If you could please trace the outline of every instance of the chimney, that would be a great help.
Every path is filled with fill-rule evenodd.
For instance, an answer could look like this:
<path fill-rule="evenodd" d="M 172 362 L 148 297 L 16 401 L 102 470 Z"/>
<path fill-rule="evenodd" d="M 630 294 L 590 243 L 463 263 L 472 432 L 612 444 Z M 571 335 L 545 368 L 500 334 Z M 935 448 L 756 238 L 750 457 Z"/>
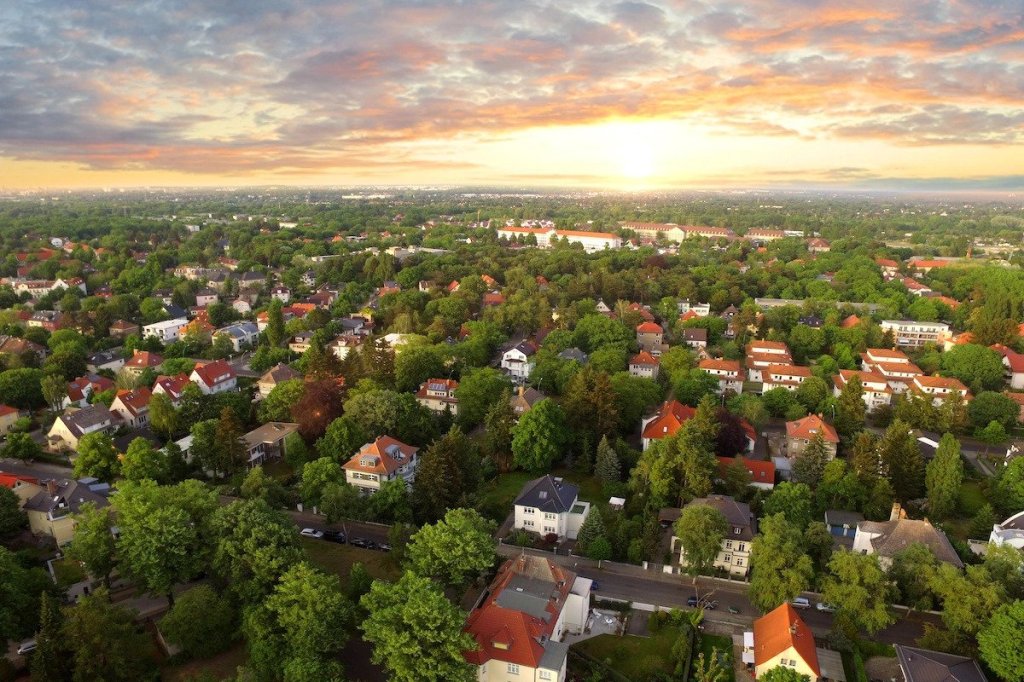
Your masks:
<path fill-rule="evenodd" d="M 906 511 L 902 509 L 902 508 L 899 502 L 894 502 L 892 508 L 889 521 L 894 521 L 906 518 Z"/>
<path fill-rule="evenodd" d="M 51 479 L 46 481 L 46 485 L 48 494 L 51 497 L 55 496 L 58 490 L 58 486 L 56 480 Z"/>

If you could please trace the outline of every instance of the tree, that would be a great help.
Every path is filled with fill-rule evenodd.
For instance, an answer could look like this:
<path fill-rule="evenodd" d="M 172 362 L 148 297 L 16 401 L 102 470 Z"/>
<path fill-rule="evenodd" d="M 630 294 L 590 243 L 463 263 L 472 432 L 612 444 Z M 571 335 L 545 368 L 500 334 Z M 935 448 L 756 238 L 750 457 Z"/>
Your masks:
<path fill-rule="evenodd" d="M 476 511 L 469 509 L 454 509 L 446 513 L 442 520 L 424 526 L 412 536 L 407 548 L 408 567 L 419 575 L 442 581 L 450 585 L 461 585 L 468 579 L 489 569 L 494 563 L 496 554 L 493 536 L 494 525 L 480 516 Z"/>
<path fill-rule="evenodd" d="M 19 532 L 27 526 L 27 517 L 20 507 L 20 499 L 13 491 L 5 487 L 0 487 L 0 540 L 8 539 Z"/>
<path fill-rule="evenodd" d="M 446 373 L 443 353 L 439 346 L 418 346 L 404 349 L 395 359 L 395 383 L 397 391 L 412 392 L 417 390 L 421 384 L 429 379 L 443 377 Z"/>
<path fill-rule="evenodd" d="M 1005 591 L 1002 586 L 994 582 L 986 566 L 982 565 L 968 565 L 963 572 L 949 564 L 940 564 L 929 586 L 942 603 L 942 616 L 943 622 L 949 630 L 967 640 L 976 637 L 979 631 L 998 607 L 1006 601 Z"/>
<path fill-rule="evenodd" d="M 270 346 L 275 348 L 280 346 L 286 338 L 281 301 L 277 299 L 273 299 L 269 304 L 267 312 L 268 313 L 267 326 L 265 332 L 267 341 Z"/>
<path fill-rule="evenodd" d="M 728 670 L 722 664 L 721 659 L 725 656 L 725 652 L 721 651 L 716 647 L 712 649 L 712 655 L 706 658 L 703 651 L 699 653 L 694 663 L 693 678 L 695 682 L 727 682 L 731 677 Z M 685 634 L 682 636 L 689 636 Z"/>
<path fill-rule="evenodd" d="M 102 579 L 109 589 L 110 583 L 110 575 L 116 565 L 115 556 L 116 549 L 112 526 L 111 511 L 109 507 L 97 507 L 91 502 L 82 505 L 75 517 L 75 539 L 67 551 L 68 558 L 81 562 L 92 576 Z"/>
<path fill-rule="evenodd" d="M 887 607 L 892 586 L 879 564 L 877 555 L 865 555 L 843 550 L 834 554 L 828 566 L 829 572 L 824 581 L 823 597 L 826 602 L 837 607 L 835 624 L 851 638 L 859 629 L 872 635 L 891 624 L 894 620 Z"/>
<path fill-rule="evenodd" d="M 812 560 L 804 551 L 802 530 L 789 523 L 783 515 L 778 513 L 762 518 L 759 535 L 753 540 L 751 566 L 752 571 L 749 595 L 752 603 L 764 613 L 793 598 L 810 587 L 814 569 Z"/>
<path fill-rule="evenodd" d="M 779 665 L 767 671 L 760 676 L 761 682 L 810 682 L 810 678 L 807 674 L 802 674 L 791 668 Z"/>
<path fill-rule="evenodd" d="M 149 417 L 152 428 L 168 439 L 172 438 L 178 431 L 179 425 L 178 413 L 169 396 L 162 392 L 152 394 L 149 404 Z"/>
<path fill-rule="evenodd" d="M 1004 382 L 1002 358 L 999 353 L 985 346 L 972 343 L 968 344 L 957 345 L 942 354 L 942 369 L 949 376 L 957 378 L 973 390 L 979 393 L 983 390 L 994 390 L 1000 388 Z"/>
<path fill-rule="evenodd" d="M 66 609 L 62 636 L 70 649 L 74 682 L 86 682 L 94 680 L 105 680 L 110 682 L 131 681 L 147 678 L 152 669 L 151 646 L 148 636 L 136 629 L 133 613 L 127 609 L 111 604 L 105 590 L 99 590 L 91 595 L 80 597 L 76 606 Z"/>
<path fill-rule="evenodd" d="M 921 611 L 933 609 L 934 597 L 931 586 L 938 568 L 938 561 L 932 551 L 926 545 L 915 543 L 895 554 L 888 572 L 889 576 L 895 584 L 900 603 L 911 608 Z"/>
<path fill-rule="evenodd" d="M 512 444 L 513 460 L 516 466 L 531 471 L 541 473 L 549 470 L 553 464 L 564 456 L 563 449 L 566 442 L 567 428 L 562 410 L 552 399 L 542 399 L 521 417 L 519 423 L 514 427 Z"/>
<path fill-rule="evenodd" d="M 981 657 L 991 670 L 1008 682 L 1024 679 L 1024 601 L 1015 601 L 999 607 L 988 624 L 978 634 L 978 644 Z"/>
<path fill-rule="evenodd" d="M 433 581 L 406 571 L 397 583 L 375 581 L 369 592 L 361 598 L 360 604 L 368 616 L 361 625 L 365 640 L 373 645 L 372 662 L 385 666 L 389 673 L 389 679 L 400 682 L 471 682 L 476 679 L 476 669 L 463 658 L 463 652 L 476 650 L 476 641 L 467 633 L 463 632 L 466 614 L 452 604 Z"/>
<path fill-rule="evenodd" d="M 60 410 L 64 399 L 67 395 L 67 384 L 62 376 L 52 374 L 44 377 L 41 382 L 41 390 L 44 398 L 50 409 L 55 412 Z"/>
<path fill-rule="evenodd" d="M 567 420 L 574 425 L 576 431 L 585 431 L 590 434 L 590 443 L 595 443 L 602 437 L 613 433 L 618 425 L 618 410 L 614 394 L 608 374 L 594 370 L 592 366 L 587 365 L 570 379 L 564 395 L 563 406 Z"/>
<path fill-rule="evenodd" d="M 436 423 L 432 414 L 429 410 L 418 403 L 412 394 L 380 389 L 358 391 L 344 403 L 345 418 L 350 420 L 363 432 L 373 437 L 383 434 L 388 434 L 402 441 L 416 444 L 429 442 L 436 428 Z"/>
<path fill-rule="evenodd" d="M 335 378 L 302 382 L 303 389 L 299 398 L 292 403 L 291 415 L 293 421 L 299 424 L 299 432 L 307 442 L 312 442 L 323 434 L 329 424 L 342 415 L 344 402 L 344 389 Z"/>
<path fill-rule="evenodd" d="M 812 488 L 816 488 L 821 481 L 830 458 L 830 454 L 820 430 L 814 436 L 810 442 L 806 445 L 796 457 L 792 466 L 792 478 L 795 482 L 805 484 Z"/>
<path fill-rule="evenodd" d="M 336 460 L 325 457 L 322 458 L 306 463 L 302 470 L 299 491 L 305 503 L 312 507 L 319 506 L 323 492 L 327 485 L 345 483 L 345 472 Z"/>
<path fill-rule="evenodd" d="M 813 376 L 806 379 L 799 385 L 794 393 L 796 400 L 810 413 L 818 412 L 824 402 L 831 394 L 828 386 L 824 380 L 816 376 Z"/>
<path fill-rule="evenodd" d="M 305 389 L 303 379 L 290 379 L 277 384 L 259 404 L 258 415 L 261 422 L 278 421 L 290 421 L 292 414 L 292 408 L 300 399 Z"/>
<path fill-rule="evenodd" d="M 23 409 L 35 409 L 45 405 L 46 401 L 42 394 L 41 383 L 44 374 L 42 370 L 31 368 L 16 368 L 0 372 L 0 403 Z"/>
<path fill-rule="evenodd" d="M 41 568 L 27 568 L 20 563 L 17 556 L 5 547 L 0 546 L 0 640 L 4 641 L 20 639 L 29 635 L 35 631 L 40 615 L 40 600 L 43 594 L 52 592 L 53 584 L 48 574 Z"/>
<path fill-rule="evenodd" d="M 993 526 L 997 520 L 992 504 L 986 503 L 979 509 L 971 520 L 969 528 L 969 537 L 974 538 L 985 538 L 991 533 Z"/>
<path fill-rule="evenodd" d="M 825 523 L 817 520 L 808 525 L 803 535 L 803 543 L 806 554 L 812 558 L 816 574 L 823 574 L 833 553 L 833 537 Z"/>
<path fill-rule="evenodd" d="M 486 413 L 484 419 L 484 436 L 483 451 L 490 457 L 499 473 L 504 473 L 510 470 L 512 463 L 512 436 L 516 421 L 516 415 L 511 402 L 511 392 L 505 391 L 497 401 L 493 403 Z"/>
<path fill-rule="evenodd" d="M 245 603 L 257 603 L 269 594 L 281 575 L 304 557 L 298 542 L 294 524 L 280 512 L 273 510 L 261 499 L 234 502 L 216 511 L 212 524 L 218 540 L 213 555 L 213 568 L 222 581 Z"/>
<path fill-rule="evenodd" d="M 285 506 L 288 496 L 282 484 L 274 477 L 267 474 L 261 464 L 251 468 L 244 478 L 240 488 L 240 496 L 244 499 L 263 499 L 272 507 L 278 507 Z"/>
<path fill-rule="evenodd" d="M 40 605 L 39 629 L 35 636 L 37 647 L 31 658 L 30 666 L 32 682 L 66 682 L 70 680 L 72 672 L 69 664 L 70 652 L 63 637 L 64 615 L 58 600 L 50 594 L 43 594 Z"/>
<path fill-rule="evenodd" d="M 364 444 L 373 438 L 349 416 L 345 415 L 331 422 L 324 434 L 316 443 L 316 451 L 322 457 L 328 457 L 339 461 L 346 460 L 351 454 L 355 452 Z"/>
<path fill-rule="evenodd" d="M 675 536 L 679 538 L 681 549 L 681 562 L 685 556 L 686 572 L 693 576 L 709 573 L 713 567 L 723 540 L 729 529 L 727 520 L 718 509 L 704 504 L 691 504 L 684 508 L 674 527 Z"/>
<path fill-rule="evenodd" d="M 3 457 L 16 459 L 26 461 L 35 459 L 42 455 L 42 447 L 27 433 L 8 433 L 6 444 L 2 451 Z"/>
<path fill-rule="evenodd" d="M 463 373 L 458 388 L 454 391 L 459 405 L 458 418 L 460 423 L 467 427 L 473 427 L 480 423 L 493 403 L 511 389 L 511 384 L 508 378 L 498 370 L 488 367 L 484 367 Z"/>
<path fill-rule="evenodd" d="M 983 428 L 993 421 L 1000 423 L 1004 428 L 1009 429 L 1015 427 L 1019 414 L 1019 405 L 1003 393 L 992 391 L 982 391 L 967 406 L 968 415 L 971 425 L 976 429 Z"/>
<path fill-rule="evenodd" d="M 173 588 L 175 584 L 187 582 L 200 573 L 205 565 L 205 546 L 191 517 L 185 510 L 153 495 L 153 490 L 144 486 L 119 490 L 117 501 L 119 535 L 117 542 L 117 551 L 123 571 L 150 593 L 167 596 L 170 606 L 174 603 Z"/>
<path fill-rule="evenodd" d="M 1024 457 L 1016 457 L 1002 469 L 995 482 L 995 495 L 993 500 L 1000 509 L 1008 513 L 1024 508 Z"/>
<path fill-rule="evenodd" d="M 631 432 L 650 408 L 658 404 L 663 398 L 663 389 L 659 383 L 647 378 L 632 376 L 626 370 L 612 375 L 610 380 L 615 402 L 615 406 L 618 413 L 618 428 L 620 432 L 625 433 Z M 664 355 L 659 359 L 664 363 Z"/>
<path fill-rule="evenodd" d="M 594 507 L 589 512 L 577 534 L 577 545 L 585 554 L 589 545 L 605 535 L 605 529 L 604 522 L 598 509 Z"/>
<path fill-rule="evenodd" d="M 1004 442 L 1009 438 L 1005 428 L 998 421 L 991 421 L 986 427 L 975 432 L 975 437 L 985 443 L 991 445 L 996 445 Z"/>
<path fill-rule="evenodd" d="M 855 374 L 848 379 L 842 389 L 835 404 L 836 410 L 834 425 L 842 443 L 845 447 L 851 446 L 855 437 L 863 430 L 865 420 L 866 408 L 863 398 L 863 386 L 859 374 Z"/>
<path fill-rule="evenodd" d="M 234 631 L 235 613 L 228 599 L 217 593 L 210 585 L 202 584 L 188 590 L 177 599 L 173 607 L 160 621 L 160 631 L 172 643 L 180 647 L 185 653 L 194 658 L 208 658 L 224 650 L 230 645 Z"/>
<path fill-rule="evenodd" d="M 139 437 L 131 441 L 122 461 L 122 476 L 127 479 L 133 481 L 148 479 L 161 483 L 169 480 L 169 467 L 165 453 L 154 449 L 147 439 Z"/>
<path fill-rule="evenodd" d="M 417 517 L 422 522 L 431 522 L 442 518 L 448 510 L 463 506 L 469 506 L 469 496 L 475 491 L 479 481 L 479 458 L 474 453 L 473 445 L 459 429 L 452 427 L 443 437 L 432 443 L 420 460 L 413 485 L 412 500 Z"/>
<path fill-rule="evenodd" d="M 924 490 L 924 463 L 916 440 L 910 427 L 907 423 L 897 419 L 887 428 L 878 445 L 879 454 L 883 467 L 897 497 L 903 502 L 920 497 Z"/>
<path fill-rule="evenodd" d="M 940 440 L 933 460 L 926 467 L 926 486 L 929 512 L 934 518 L 941 519 L 945 518 L 955 511 L 956 506 L 964 476 L 964 470 L 959 443 L 952 434 L 946 433 Z"/>
<path fill-rule="evenodd" d="M 621 482 L 621 468 L 618 456 L 614 448 L 610 445 L 605 435 L 598 444 L 594 476 L 606 486 L 617 484 Z"/>
<path fill-rule="evenodd" d="M 806 484 L 789 482 L 785 481 L 776 486 L 765 502 L 763 512 L 767 516 L 781 513 L 790 524 L 802 532 L 812 520 L 812 491 Z"/>
<path fill-rule="evenodd" d="M 117 452 L 109 435 L 102 432 L 87 433 L 79 439 L 77 449 L 78 455 L 73 464 L 73 473 L 76 478 L 93 477 L 106 482 L 112 482 L 120 474 L 121 464 Z"/>
<path fill-rule="evenodd" d="M 344 483 L 333 483 L 327 485 L 322 492 L 320 511 L 326 516 L 329 523 L 334 523 L 343 518 L 359 520 L 364 518 L 365 504 L 364 497 L 355 486 Z"/>
<path fill-rule="evenodd" d="M 410 497 L 406 483 L 401 478 L 383 482 L 377 492 L 370 497 L 368 507 L 370 518 L 378 522 L 391 524 L 400 523 L 411 523 L 413 519 Z"/>

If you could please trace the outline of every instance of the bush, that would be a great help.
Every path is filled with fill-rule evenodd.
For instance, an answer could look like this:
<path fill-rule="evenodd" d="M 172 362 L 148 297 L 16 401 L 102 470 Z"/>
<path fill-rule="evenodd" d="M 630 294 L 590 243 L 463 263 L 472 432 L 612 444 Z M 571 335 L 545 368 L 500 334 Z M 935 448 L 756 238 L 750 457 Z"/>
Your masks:
<path fill-rule="evenodd" d="M 523 529 L 515 529 L 506 537 L 505 542 L 516 546 L 527 547 L 532 546 L 534 543 L 535 535 Z"/>

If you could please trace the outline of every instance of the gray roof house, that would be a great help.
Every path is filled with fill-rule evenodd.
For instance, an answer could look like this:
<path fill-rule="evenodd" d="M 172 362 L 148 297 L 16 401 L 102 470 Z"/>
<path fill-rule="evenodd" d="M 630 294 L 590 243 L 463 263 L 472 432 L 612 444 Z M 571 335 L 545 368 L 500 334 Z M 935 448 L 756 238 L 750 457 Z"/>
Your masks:
<path fill-rule="evenodd" d="M 921 544 L 929 548 L 938 560 L 963 569 L 963 563 L 945 534 L 926 520 L 915 520 L 907 518 L 899 503 L 894 503 L 889 521 L 882 522 L 864 521 L 858 523 L 852 551 L 868 554 L 877 554 L 883 568 L 887 568 L 895 555 L 914 544 Z"/>
<path fill-rule="evenodd" d="M 588 360 L 589 355 L 577 347 L 573 347 L 561 351 L 558 355 L 559 358 L 570 361 L 575 361 L 581 364 L 585 364 Z"/>
<path fill-rule="evenodd" d="M 987 682 L 986 678 L 975 660 L 966 657 L 897 644 L 894 647 L 905 682 Z"/>
<path fill-rule="evenodd" d="M 514 503 L 514 527 L 543 535 L 556 535 L 560 538 L 574 540 L 589 511 L 590 504 L 578 500 L 579 488 L 559 478 L 548 475 L 525 483 Z"/>

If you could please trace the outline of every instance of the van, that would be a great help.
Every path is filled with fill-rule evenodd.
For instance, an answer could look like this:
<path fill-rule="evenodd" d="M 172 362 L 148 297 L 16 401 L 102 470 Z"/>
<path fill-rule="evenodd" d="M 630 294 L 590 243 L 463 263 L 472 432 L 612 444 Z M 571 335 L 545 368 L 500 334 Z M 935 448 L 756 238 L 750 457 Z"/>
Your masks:
<path fill-rule="evenodd" d="M 34 639 L 30 639 L 25 641 L 20 644 L 17 650 L 17 655 L 25 655 L 37 649 L 37 641 Z"/>
<path fill-rule="evenodd" d="M 796 597 L 791 601 L 791 605 L 795 608 L 802 609 L 808 609 L 811 605 L 808 599 L 803 597 Z"/>

